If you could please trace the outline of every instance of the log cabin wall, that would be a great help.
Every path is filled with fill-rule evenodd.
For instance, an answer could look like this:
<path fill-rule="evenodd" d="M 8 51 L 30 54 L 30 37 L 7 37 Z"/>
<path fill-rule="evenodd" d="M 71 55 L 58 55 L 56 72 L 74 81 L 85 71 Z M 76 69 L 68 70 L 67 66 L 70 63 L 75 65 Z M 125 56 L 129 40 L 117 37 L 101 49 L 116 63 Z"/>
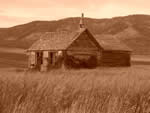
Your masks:
<path fill-rule="evenodd" d="M 68 48 L 66 52 L 67 56 L 67 60 L 72 60 L 71 62 L 78 62 L 78 64 L 74 64 L 73 63 L 74 67 L 78 68 L 82 67 L 80 68 L 84 67 L 82 68 L 94 67 L 92 66 L 96 67 L 99 61 L 98 59 L 100 58 L 100 52 L 99 48 L 92 39 L 92 38 L 94 38 L 89 35 L 88 34 L 87 32 L 83 32 Z M 66 61 L 68 62 L 70 61 Z M 90 63 L 91 61 L 91 65 Z M 92 58 L 94 59 L 91 59 Z"/>
<path fill-rule="evenodd" d="M 103 51 L 102 53 L 102 57 L 100 61 L 100 65 L 105 66 L 130 66 L 131 65 L 130 62 L 130 54 L 132 53 L 125 51 Z"/>
<path fill-rule="evenodd" d="M 90 36 L 85 32 L 84 32 L 76 39 L 78 40 L 76 40 L 68 47 L 67 52 L 69 54 L 84 54 L 87 55 L 85 54 L 97 55 L 97 53 L 99 50 L 99 49 L 93 41 L 92 41 Z"/>

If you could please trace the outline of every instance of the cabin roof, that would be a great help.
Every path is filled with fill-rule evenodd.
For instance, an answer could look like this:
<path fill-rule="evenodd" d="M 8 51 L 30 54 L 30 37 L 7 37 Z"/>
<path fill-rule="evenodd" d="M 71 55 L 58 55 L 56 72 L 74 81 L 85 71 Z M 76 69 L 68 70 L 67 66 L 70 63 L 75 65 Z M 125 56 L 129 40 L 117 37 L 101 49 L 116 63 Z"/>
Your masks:
<path fill-rule="evenodd" d="M 115 37 L 111 35 L 96 35 L 95 37 L 100 46 L 105 50 L 109 50 L 124 51 L 132 51 L 130 48 L 123 43 L 119 42 L 121 41 L 119 40 Z"/>
<path fill-rule="evenodd" d="M 50 32 L 42 33 L 39 38 L 41 38 L 34 43 L 32 45 L 27 51 L 46 50 L 64 50 L 75 40 L 79 37 L 81 33 L 85 31 L 87 29 L 81 29 L 81 30 L 73 32 Z"/>
<path fill-rule="evenodd" d="M 38 38 L 40 39 L 38 40 L 34 43 L 32 45 L 27 51 L 34 51 L 51 50 L 66 50 L 69 46 L 70 45 L 74 42 L 73 41 L 77 39 L 81 34 L 82 33 L 88 29 L 84 28 L 78 31 L 72 32 L 48 32 L 42 33 Z M 111 35 L 97 35 L 95 36 L 94 36 L 99 46 L 104 50 L 109 50 L 128 51 L 132 51 L 129 47 L 122 43 L 115 37 Z"/>

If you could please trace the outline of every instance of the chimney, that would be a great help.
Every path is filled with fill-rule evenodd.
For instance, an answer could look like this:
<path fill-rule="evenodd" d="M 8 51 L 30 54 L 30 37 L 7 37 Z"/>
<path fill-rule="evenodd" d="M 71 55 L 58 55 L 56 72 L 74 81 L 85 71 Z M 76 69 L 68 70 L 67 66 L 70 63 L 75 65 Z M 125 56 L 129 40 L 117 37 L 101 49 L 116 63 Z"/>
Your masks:
<path fill-rule="evenodd" d="M 81 31 L 84 27 L 85 29 L 84 24 L 84 14 L 82 12 L 82 14 L 79 25 Z"/>

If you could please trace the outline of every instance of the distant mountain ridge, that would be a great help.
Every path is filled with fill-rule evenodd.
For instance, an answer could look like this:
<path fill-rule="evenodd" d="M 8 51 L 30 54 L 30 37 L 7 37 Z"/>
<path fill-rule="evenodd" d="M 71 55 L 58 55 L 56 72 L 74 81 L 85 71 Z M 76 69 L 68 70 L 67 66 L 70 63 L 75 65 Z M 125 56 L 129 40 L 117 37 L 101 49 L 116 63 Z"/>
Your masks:
<path fill-rule="evenodd" d="M 86 27 L 95 35 L 98 35 L 107 34 L 115 36 L 120 40 L 126 44 L 132 49 L 134 54 L 150 54 L 150 15 L 129 15 L 129 16 L 110 18 L 112 19 L 98 19 L 86 18 L 84 19 Z M 73 31 L 77 29 L 78 29 L 79 22 L 80 18 L 79 17 L 75 17 L 73 18 L 69 18 L 63 19 L 56 21 L 35 21 L 25 24 L 16 26 L 9 28 L 0 28 L 0 39 L 1 39 L 0 43 L 0 47 L 10 47 L 27 48 L 38 38 L 35 38 L 43 32 L 68 31 Z"/>

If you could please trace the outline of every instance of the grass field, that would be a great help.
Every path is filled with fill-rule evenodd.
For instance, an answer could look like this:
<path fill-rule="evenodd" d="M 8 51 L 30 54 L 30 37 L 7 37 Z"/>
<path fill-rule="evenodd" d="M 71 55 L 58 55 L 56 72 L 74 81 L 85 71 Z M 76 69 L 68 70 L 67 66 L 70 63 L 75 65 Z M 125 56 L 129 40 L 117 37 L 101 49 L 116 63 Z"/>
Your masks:
<path fill-rule="evenodd" d="M 47 73 L 40 73 L 38 72 L 34 73 L 22 72 L 18 72 L 14 70 L 2 69 L 0 71 L 0 113 L 149 113 L 150 111 L 150 66 L 146 65 L 137 65 L 139 66 L 134 66 L 126 68 L 100 68 L 89 70 L 54 70 Z"/>

